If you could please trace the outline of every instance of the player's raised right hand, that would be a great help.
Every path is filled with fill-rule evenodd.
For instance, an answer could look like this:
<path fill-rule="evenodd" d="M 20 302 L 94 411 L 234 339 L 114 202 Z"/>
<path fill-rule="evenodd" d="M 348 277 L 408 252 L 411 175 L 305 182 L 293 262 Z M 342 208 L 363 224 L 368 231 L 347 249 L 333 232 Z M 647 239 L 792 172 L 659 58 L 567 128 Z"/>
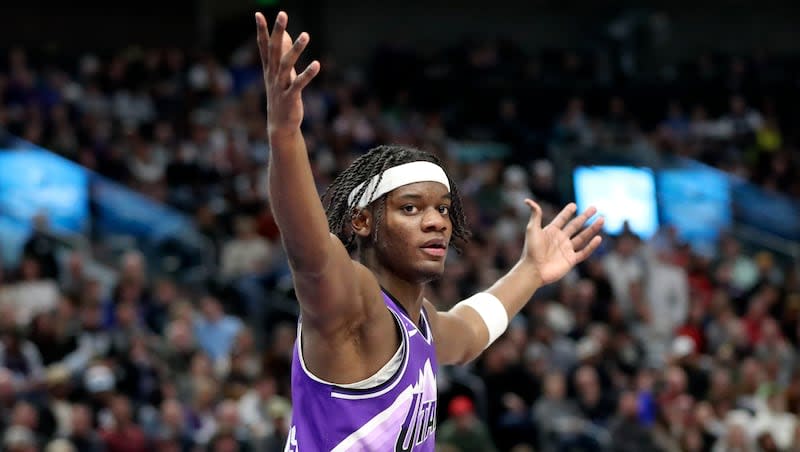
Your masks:
<path fill-rule="evenodd" d="M 289 16 L 284 12 L 280 12 L 277 17 L 270 36 L 266 20 L 261 13 L 256 13 L 257 38 L 264 76 L 267 99 L 268 130 L 271 138 L 277 135 L 297 133 L 303 118 L 303 106 L 301 96 L 302 91 L 319 72 L 320 66 L 318 61 L 312 61 L 299 76 L 294 67 L 310 39 L 308 33 L 302 32 L 293 44 L 286 30 Z"/>

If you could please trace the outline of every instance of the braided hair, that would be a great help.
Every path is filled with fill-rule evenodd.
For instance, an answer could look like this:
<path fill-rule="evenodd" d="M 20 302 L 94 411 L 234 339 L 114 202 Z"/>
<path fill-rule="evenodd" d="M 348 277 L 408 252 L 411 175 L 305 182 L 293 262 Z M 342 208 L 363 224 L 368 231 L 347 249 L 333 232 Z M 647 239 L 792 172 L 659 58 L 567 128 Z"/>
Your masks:
<path fill-rule="evenodd" d="M 339 174 L 322 195 L 322 200 L 326 210 L 330 231 L 338 237 L 350 252 L 356 247 L 355 234 L 350 226 L 352 220 L 358 213 L 357 204 L 371 184 L 364 183 L 377 175 L 382 175 L 385 170 L 399 165 L 416 161 L 428 161 L 441 166 L 441 162 L 435 155 L 417 149 L 396 145 L 383 145 L 374 148 L 356 159 L 351 165 Z M 467 225 L 462 204 L 457 187 L 448 175 L 451 189 L 451 205 L 449 211 L 452 224 L 452 237 L 466 242 L 470 235 Z M 376 200 L 374 239 L 377 235 L 377 226 L 381 223 L 385 206 L 386 195 Z M 348 198 L 353 190 L 364 182 L 350 203 Z"/>

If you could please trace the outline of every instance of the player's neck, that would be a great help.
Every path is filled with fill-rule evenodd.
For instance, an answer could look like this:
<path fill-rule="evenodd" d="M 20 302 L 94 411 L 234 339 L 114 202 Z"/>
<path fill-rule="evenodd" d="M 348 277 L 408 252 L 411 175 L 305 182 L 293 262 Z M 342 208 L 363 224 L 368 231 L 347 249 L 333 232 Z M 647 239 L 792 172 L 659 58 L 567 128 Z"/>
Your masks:
<path fill-rule="evenodd" d="M 381 287 L 393 297 L 395 301 L 401 305 L 414 323 L 418 325 L 422 305 L 424 284 L 409 282 L 392 274 L 387 271 L 374 271 L 375 274 Z"/>

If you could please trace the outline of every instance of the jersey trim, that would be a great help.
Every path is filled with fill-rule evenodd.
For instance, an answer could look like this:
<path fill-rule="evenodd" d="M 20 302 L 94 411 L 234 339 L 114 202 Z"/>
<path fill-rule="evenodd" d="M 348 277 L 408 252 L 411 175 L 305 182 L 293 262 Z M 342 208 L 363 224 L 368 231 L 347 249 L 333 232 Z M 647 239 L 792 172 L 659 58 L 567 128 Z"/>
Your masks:
<path fill-rule="evenodd" d="M 320 378 L 316 376 L 306 367 L 302 350 L 301 321 L 298 322 L 297 340 L 296 344 L 299 362 L 304 373 L 308 378 L 320 384 L 329 386 L 331 390 L 331 397 L 345 399 L 361 399 L 377 397 L 384 394 L 394 388 L 400 380 L 406 369 L 408 364 L 410 347 L 408 332 L 397 314 L 387 307 L 393 316 L 401 333 L 401 342 L 400 346 L 403 351 L 403 360 L 402 364 L 390 378 L 376 387 L 363 389 L 346 388 Z M 380 370 L 373 375 L 367 378 L 368 379 L 379 373 Z"/>
<path fill-rule="evenodd" d="M 382 291 L 391 301 L 405 316 L 411 323 L 417 329 L 428 344 L 432 345 L 432 335 L 424 304 L 421 308 L 420 324 L 418 328 L 405 308 L 392 294 L 382 287 Z"/>

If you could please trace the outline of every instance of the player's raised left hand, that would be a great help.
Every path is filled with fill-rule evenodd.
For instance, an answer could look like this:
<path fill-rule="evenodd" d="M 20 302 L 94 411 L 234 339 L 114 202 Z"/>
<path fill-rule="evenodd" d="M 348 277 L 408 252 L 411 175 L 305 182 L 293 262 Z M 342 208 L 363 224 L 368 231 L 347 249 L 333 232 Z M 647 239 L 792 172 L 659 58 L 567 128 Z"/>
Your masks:
<path fill-rule="evenodd" d="M 568 204 L 546 227 L 542 228 L 542 211 L 540 205 L 529 199 L 524 200 L 531 209 L 531 215 L 526 230 L 525 243 L 522 260 L 530 264 L 540 279 L 543 285 L 557 281 L 576 265 L 589 257 L 599 246 L 602 239 L 599 235 L 603 224 L 602 217 L 593 222 L 590 226 L 583 228 L 584 224 L 596 213 L 596 209 L 591 207 L 573 219 L 578 207 L 573 203 Z"/>

